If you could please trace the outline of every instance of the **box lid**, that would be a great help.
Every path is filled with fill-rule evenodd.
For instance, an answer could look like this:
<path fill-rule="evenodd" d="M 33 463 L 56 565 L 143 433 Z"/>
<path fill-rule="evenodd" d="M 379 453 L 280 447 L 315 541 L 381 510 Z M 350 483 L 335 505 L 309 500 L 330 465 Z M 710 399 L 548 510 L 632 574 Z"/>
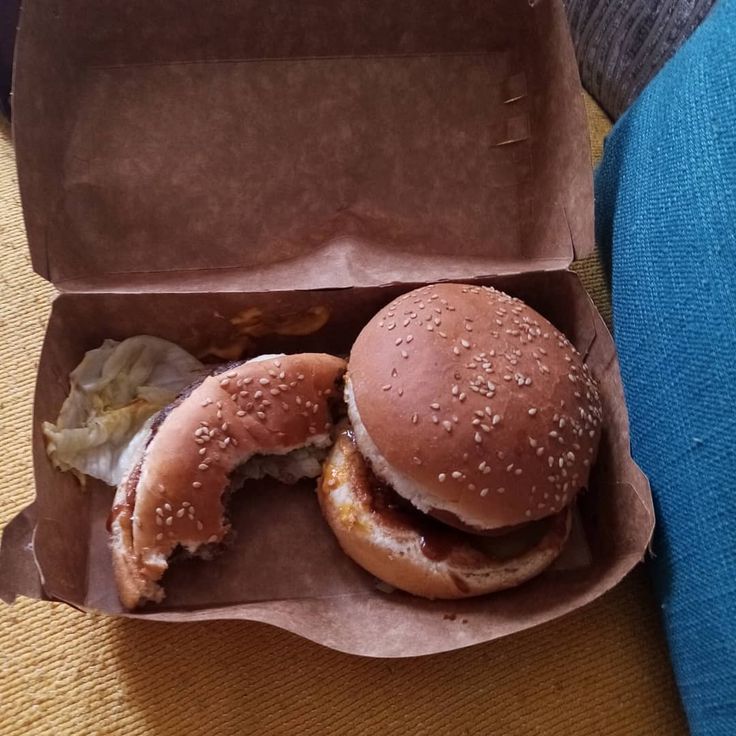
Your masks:
<path fill-rule="evenodd" d="M 34 270 L 66 290 L 228 289 L 303 289 L 461 278 L 520 271 L 563 268 L 593 248 L 591 167 L 581 90 L 564 12 L 560 0 L 413 0 L 409 2 L 344 0 L 197 3 L 193 1 L 26 0 L 17 45 L 14 128 L 21 193 Z"/>

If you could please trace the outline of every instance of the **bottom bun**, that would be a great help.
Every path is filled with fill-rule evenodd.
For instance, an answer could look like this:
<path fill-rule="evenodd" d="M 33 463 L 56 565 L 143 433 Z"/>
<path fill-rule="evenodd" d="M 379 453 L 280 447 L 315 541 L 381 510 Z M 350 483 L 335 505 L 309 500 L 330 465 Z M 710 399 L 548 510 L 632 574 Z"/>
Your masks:
<path fill-rule="evenodd" d="M 560 553 L 570 532 L 572 511 L 569 507 L 555 515 L 523 526 L 503 535 L 490 537 L 468 534 L 447 526 L 420 512 L 374 477 L 355 444 L 350 425 L 344 424 L 324 465 L 318 491 L 321 509 L 344 552 L 362 567 L 384 582 L 409 593 L 431 599 L 453 599 L 477 596 L 517 586 L 544 571 Z"/>

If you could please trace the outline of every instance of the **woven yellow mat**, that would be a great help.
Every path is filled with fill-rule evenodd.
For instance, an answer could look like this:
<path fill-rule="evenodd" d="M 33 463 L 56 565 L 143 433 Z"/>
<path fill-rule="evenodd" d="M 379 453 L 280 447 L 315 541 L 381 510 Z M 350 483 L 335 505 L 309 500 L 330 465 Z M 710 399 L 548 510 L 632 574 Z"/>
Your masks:
<path fill-rule="evenodd" d="M 168 625 L 84 615 L 63 605 L 19 600 L 13 607 L 0 606 L 0 735 L 124 733 L 128 736 L 203 734 L 377 734 L 392 733 L 572 736 L 598 734 L 686 734 L 686 729 L 673 682 L 657 612 L 644 572 L 639 568 L 615 590 L 597 602 L 561 620 L 493 643 L 429 658 L 386 661 L 363 659 L 336 653 L 267 626 L 237 622 Z M 0 129 L 0 438 L 4 456 L 0 476 L 0 526 L 4 524 L 33 497 L 30 439 L 35 372 L 53 290 L 30 269 L 19 204 L 12 148 L 7 127 Z M 576 266 L 605 317 L 610 314 L 605 283 L 595 256 Z M 588 99 L 593 151 L 597 157 L 609 122 Z"/>

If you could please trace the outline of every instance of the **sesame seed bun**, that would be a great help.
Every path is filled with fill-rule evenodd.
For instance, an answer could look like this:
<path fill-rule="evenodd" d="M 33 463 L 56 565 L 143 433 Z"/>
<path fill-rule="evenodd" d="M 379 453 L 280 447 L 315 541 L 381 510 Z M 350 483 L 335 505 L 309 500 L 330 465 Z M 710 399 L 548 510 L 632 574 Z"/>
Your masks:
<path fill-rule="evenodd" d="M 207 378 L 163 413 L 141 455 L 117 490 L 110 525 L 114 571 L 122 604 L 130 609 L 149 601 L 161 602 L 165 594 L 158 582 L 167 568 L 169 555 L 179 546 L 194 554 L 222 541 L 229 528 L 224 516 L 223 494 L 229 484 L 231 473 L 255 455 L 283 455 L 303 447 L 327 447 L 331 441 L 332 421 L 328 399 L 334 395 L 345 366 L 341 359 L 325 354 L 297 354 L 248 361 Z"/>
<path fill-rule="evenodd" d="M 386 501 L 356 447 L 349 426 L 342 427 L 323 467 L 323 473 L 318 489 L 318 498 L 324 515 L 345 553 L 365 569 L 386 583 L 404 591 L 427 598 L 454 599 L 481 595 L 516 586 L 541 573 L 558 556 L 569 534 L 571 523 L 570 507 L 546 519 L 500 537 L 475 537 L 445 526 L 409 506 L 409 511 Z"/>
<path fill-rule="evenodd" d="M 355 341 L 349 360 L 345 396 L 358 447 L 377 475 L 417 508 L 474 530 L 491 530 L 520 524 L 559 513 L 587 483 L 600 438 L 602 407 L 595 380 L 572 344 L 547 320 L 523 302 L 491 288 L 456 284 L 437 284 L 414 290 L 393 301 L 369 322 Z"/>

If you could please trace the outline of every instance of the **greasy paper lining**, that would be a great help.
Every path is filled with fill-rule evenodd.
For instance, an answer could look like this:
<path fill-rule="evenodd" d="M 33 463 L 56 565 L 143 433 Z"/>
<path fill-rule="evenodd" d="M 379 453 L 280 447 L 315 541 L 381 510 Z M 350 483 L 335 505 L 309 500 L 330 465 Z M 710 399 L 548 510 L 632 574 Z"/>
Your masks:
<path fill-rule="evenodd" d="M 518 589 L 465 602 L 425 601 L 397 592 L 388 595 L 375 588 L 375 580 L 343 555 L 319 512 L 312 483 L 284 486 L 268 480 L 248 484 L 233 497 L 231 515 L 237 536 L 233 547 L 212 562 L 192 560 L 174 563 L 164 581 L 168 597 L 162 605 L 147 607 L 131 615 L 162 620 L 217 618 L 252 618 L 276 623 L 313 639 L 347 651 L 386 656 L 426 653 L 485 640 L 549 619 L 596 597 L 616 583 L 644 553 L 654 521 L 646 482 L 628 454 L 628 432 L 617 363 L 611 338 L 575 275 L 565 270 L 485 280 L 529 302 L 574 340 L 600 381 L 606 419 L 600 455 L 589 490 L 580 498 L 580 535 L 567 553 L 579 562 L 558 565 Z M 225 293 L 103 294 L 67 294 L 55 302 L 41 363 L 35 425 L 54 416 L 64 398 L 66 377 L 85 350 L 96 345 L 102 334 L 115 338 L 146 331 L 176 342 L 201 357 L 234 345 L 247 355 L 320 349 L 345 355 L 361 327 L 377 309 L 405 290 L 409 285 L 314 292 L 242 294 Z M 34 453 L 38 495 L 34 509 L 37 518 L 32 550 L 43 577 L 44 594 L 82 608 L 123 615 L 113 580 L 105 522 L 113 491 L 93 481 L 83 492 L 71 476 L 55 472 L 46 457 L 42 437 L 36 433 Z M 403 631 L 401 642 L 390 637 L 378 640 L 368 634 L 374 625 Z M 461 612 L 467 623 L 448 633 L 452 612 Z M 350 616 L 355 622 L 347 627 L 341 616 Z"/>

